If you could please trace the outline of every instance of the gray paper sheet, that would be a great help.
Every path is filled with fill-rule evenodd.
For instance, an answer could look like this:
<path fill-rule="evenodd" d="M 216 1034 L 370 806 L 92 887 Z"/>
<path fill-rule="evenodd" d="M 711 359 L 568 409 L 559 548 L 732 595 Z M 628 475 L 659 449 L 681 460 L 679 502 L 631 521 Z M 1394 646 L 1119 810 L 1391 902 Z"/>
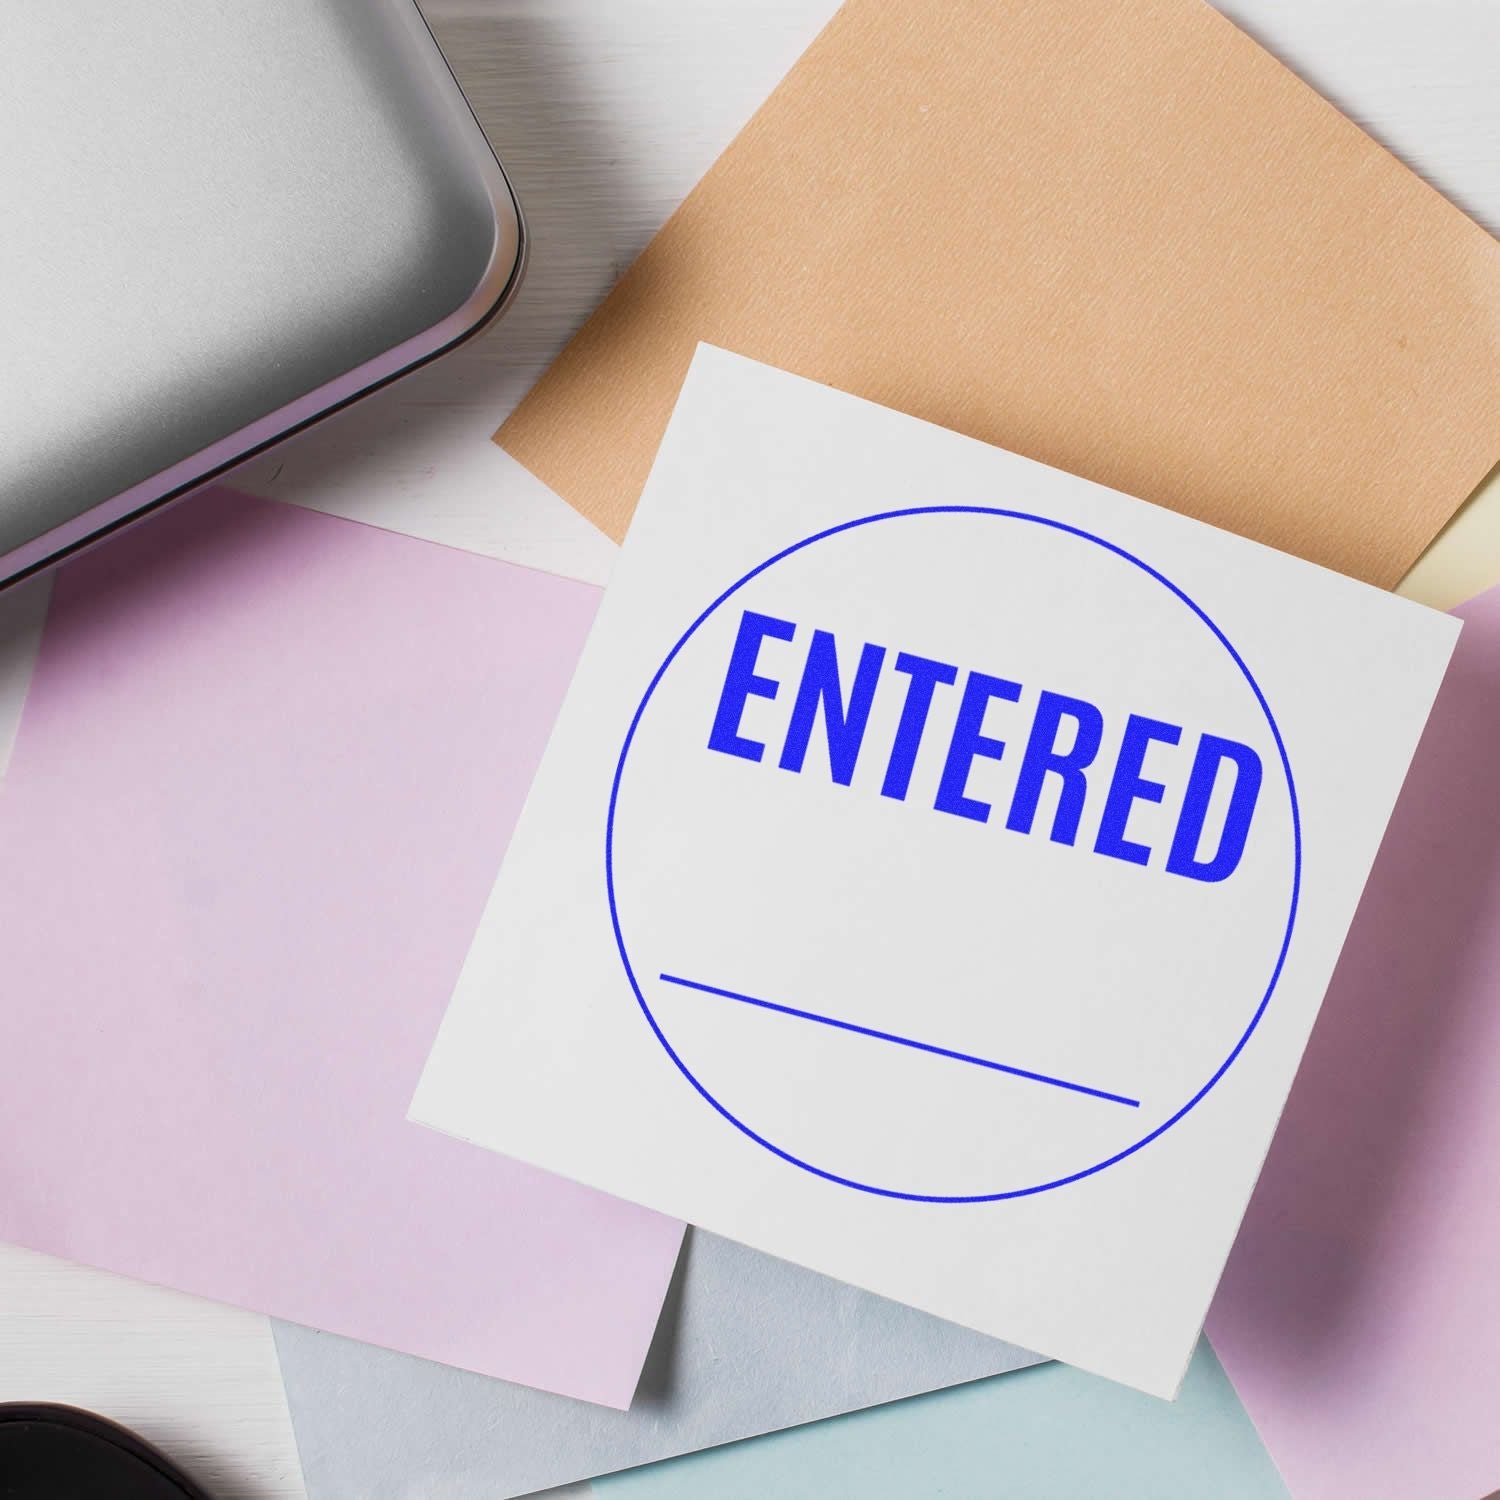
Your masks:
<path fill-rule="evenodd" d="M 689 1232 L 632 1408 L 626 1413 L 486 1378 L 294 1325 L 273 1325 L 310 1500 L 502 1500 L 1034 1364 L 1032 1354 L 695 1229 Z"/>

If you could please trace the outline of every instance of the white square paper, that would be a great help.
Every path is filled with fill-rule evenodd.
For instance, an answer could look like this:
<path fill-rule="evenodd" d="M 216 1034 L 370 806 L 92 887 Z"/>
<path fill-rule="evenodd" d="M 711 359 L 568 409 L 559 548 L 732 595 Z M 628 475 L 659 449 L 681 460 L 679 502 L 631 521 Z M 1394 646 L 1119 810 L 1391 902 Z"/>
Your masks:
<path fill-rule="evenodd" d="M 1459 626 L 1448 617 L 1070 475 L 706 346 L 697 354 L 580 667 L 413 1105 L 412 1118 L 920 1308 L 1164 1396 L 1176 1391 Z"/>

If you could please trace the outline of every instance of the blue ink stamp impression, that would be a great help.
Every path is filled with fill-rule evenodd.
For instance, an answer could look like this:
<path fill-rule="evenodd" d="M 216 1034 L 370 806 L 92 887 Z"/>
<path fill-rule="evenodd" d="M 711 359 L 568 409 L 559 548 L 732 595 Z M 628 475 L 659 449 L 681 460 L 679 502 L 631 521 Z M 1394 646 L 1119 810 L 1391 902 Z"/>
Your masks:
<path fill-rule="evenodd" d="M 603 857 L 613 933 L 634 1003 L 677 1073 L 705 1102 L 705 1129 L 731 1127 L 790 1166 L 845 1189 L 936 1204 L 983 1203 L 1055 1190 L 1125 1162 L 1198 1110 L 1231 1075 L 1273 998 L 1295 931 L 1303 845 L 1292 766 L 1270 700 L 1224 626 L 1156 563 L 1085 529 L 1015 508 L 927 505 L 863 515 L 793 543 L 734 581 L 687 621 L 642 693 L 619 750 L 606 817 Z"/>

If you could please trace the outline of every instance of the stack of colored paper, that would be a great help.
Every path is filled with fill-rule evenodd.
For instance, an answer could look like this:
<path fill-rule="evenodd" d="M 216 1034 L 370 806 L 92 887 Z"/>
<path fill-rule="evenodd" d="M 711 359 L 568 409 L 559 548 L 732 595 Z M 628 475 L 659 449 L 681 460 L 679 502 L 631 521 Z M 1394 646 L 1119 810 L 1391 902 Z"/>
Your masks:
<path fill-rule="evenodd" d="M 626 548 L 609 592 L 225 489 L 207 492 L 61 570 L 0 801 L 0 925 L 7 934 L 0 1238 L 271 1314 L 312 1500 L 508 1496 L 594 1476 L 619 1497 L 978 1493 L 999 1474 L 1016 1493 L 1470 1498 L 1500 1483 L 1500 1445 L 1485 1407 L 1495 1115 L 1487 902 L 1500 846 L 1500 785 L 1484 753 L 1499 730 L 1500 592 L 1446 616 L 1386 594 L 1500 456 L 1500 247 L 1214 11 L 1192 0 L 996 7 L 851 0 L 496 436 L 503 447 Z"/>

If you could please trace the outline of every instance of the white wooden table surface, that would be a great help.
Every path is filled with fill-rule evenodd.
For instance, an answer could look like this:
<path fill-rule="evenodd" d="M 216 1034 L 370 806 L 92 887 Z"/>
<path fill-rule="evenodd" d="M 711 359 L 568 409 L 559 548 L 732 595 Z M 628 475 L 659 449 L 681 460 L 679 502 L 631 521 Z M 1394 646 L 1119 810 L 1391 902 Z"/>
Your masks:
<path fill-rule="evenodd" d="M 243 470 L 235 482 L 252 490 L 593 581 L 607 577 L 614 548 L 486 440 L 491 431 L 832 12 L 836 0 L 425 0 L 429 15 L 523 199 L 534 238 L 531 275 L 511 315 L 471 345 Z M 263 1318 L 0 1246 L 0 1398 L 79 1402 L 128 1422 L 170 1449 L 224 1500 L 295 1500 L 304 1493 L 268 1327 Z M 1489 229 L 1500 234 L 1500 0 L 1217 0 L 1231 16 Z M 0 599 L 0 764 L 18 708 L 45 591 L 34 588 Z"/>

